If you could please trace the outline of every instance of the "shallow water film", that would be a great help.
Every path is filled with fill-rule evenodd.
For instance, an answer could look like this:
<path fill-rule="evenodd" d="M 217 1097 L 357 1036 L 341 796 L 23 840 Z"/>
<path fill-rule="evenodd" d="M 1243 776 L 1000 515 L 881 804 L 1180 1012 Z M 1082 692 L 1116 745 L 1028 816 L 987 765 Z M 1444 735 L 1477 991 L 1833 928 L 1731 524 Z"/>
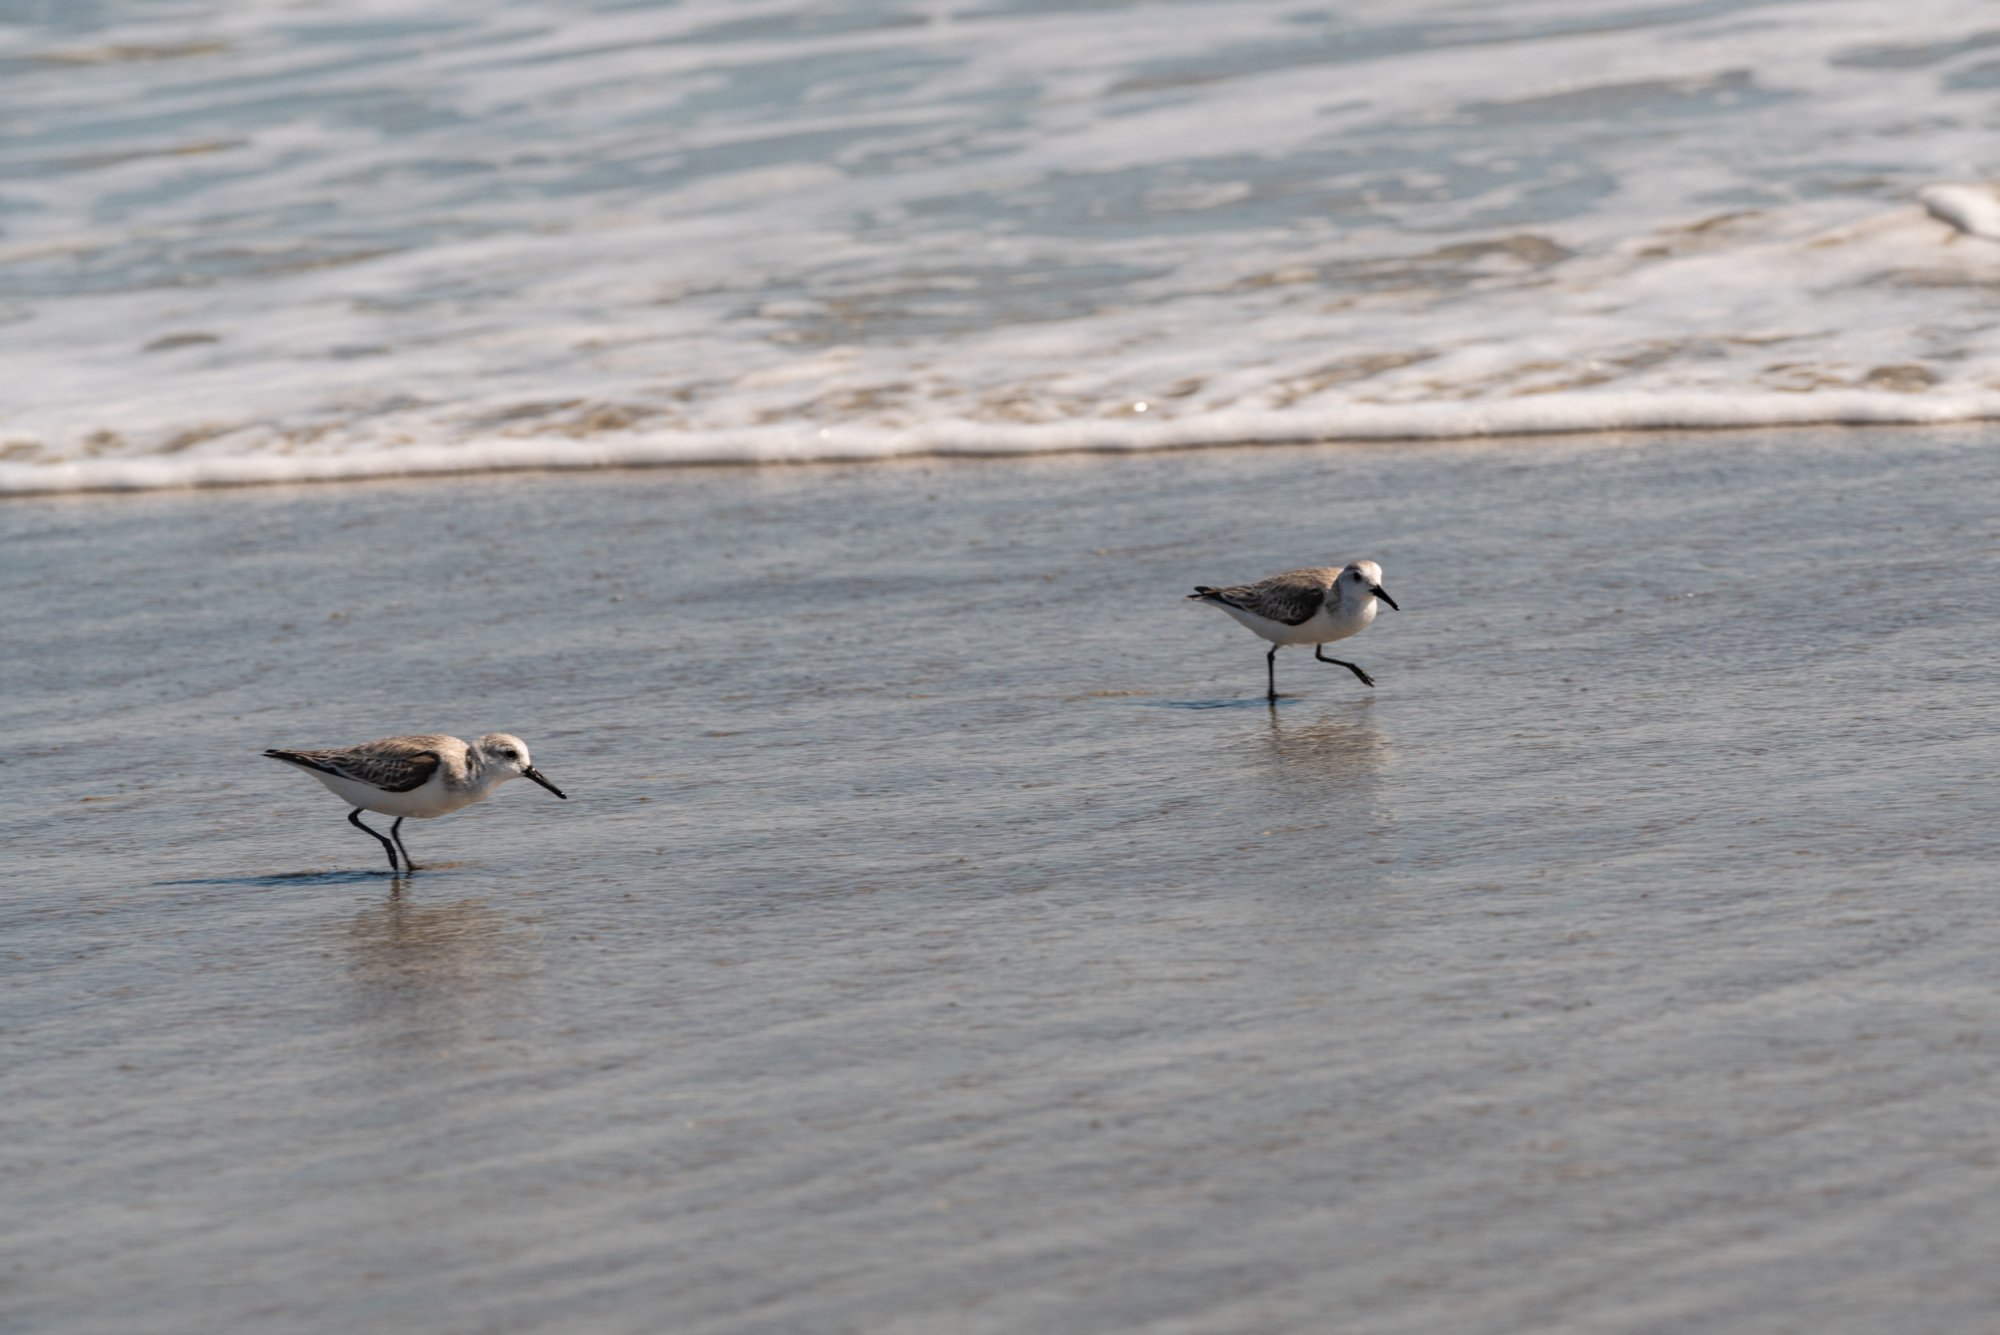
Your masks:
<path fill-rule="evenodd" d="M 10 503 L 0 509 L 9 628 L 0 645 L 6 867 L 0 1327 L 10 1332 L 1521 1331 L 1968 1331 L 2000 1301 L 1989 1249 L 2000 1214 L 1995 797 L 1996 441 L 1970 429 L 1277 450 L 765 470 L 676 470 Z M 517 731 L 571 802 L 513 783 L 479 807 L 403 830 L 424 871 L 397 881 L 316 782 L 257 753 L 413 731 Z M 1263 704 L 1263 645 L 1185 590 L 1370 555 L 1403 608 L 1340 646 L 1380 687 L 1284 650 L 1276 709 Z"/>

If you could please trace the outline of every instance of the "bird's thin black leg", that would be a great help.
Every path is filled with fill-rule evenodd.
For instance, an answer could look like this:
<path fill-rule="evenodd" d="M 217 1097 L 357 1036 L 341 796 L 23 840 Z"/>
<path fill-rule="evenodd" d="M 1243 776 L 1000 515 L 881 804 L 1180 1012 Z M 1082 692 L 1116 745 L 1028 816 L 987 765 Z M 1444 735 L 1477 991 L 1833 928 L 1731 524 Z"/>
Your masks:
<path fill-rule="evenodd" d="M 1330 658 L 1324 655 L 1322 644 L 1315 648 L 1315 656 L 1319 661 L 1348 668 L 1359 680 L 1363 684 L 1372 688 L 1376 685 L 1374 681 L 1358 664 Z"/>
<path fill-rule="evenodd" d="M 399 870 L 396 847 L 390 840 L 366 825 L 360 819 L 362 808 L 357 807 L 350 814 L 348 821 L 357 828 L 367 833 L 381 843 L 390 861 L 392 874 Z"/>
<path fill-rule="evenodd" d="M 398 817 L 392 825 L 391 833 L 397 849 L 401 852 L 405 871 L 411 871 L 417 870 L 414 863 L 400 837 L 400 826 L 405 818 Z"/>
<path fill-rule="evenodd" d="M 1274 644 L 1267 656 L 1267 703 L 1275 704 L 1278 698 L 1275 686 L 1275 656 L 1280 646 Z"/>

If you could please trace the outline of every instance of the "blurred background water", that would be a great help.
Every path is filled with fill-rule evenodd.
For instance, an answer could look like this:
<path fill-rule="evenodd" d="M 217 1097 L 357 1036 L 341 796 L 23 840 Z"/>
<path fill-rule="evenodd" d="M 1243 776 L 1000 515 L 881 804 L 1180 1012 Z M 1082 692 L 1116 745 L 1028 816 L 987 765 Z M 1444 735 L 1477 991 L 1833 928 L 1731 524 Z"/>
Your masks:
<path fill-rule="evenodd" d="M 923 450 L 1021 450 L 1642 425 L 1965 418 L 2000 413 L 2000 359 L 1992 301 L 2000 218 L 1991 190 L 2000 64 L 1991 10 L 1974 0 L 1425 3 L 679 0 L 429 0 L 12 1 L 0 6 L 0 488 L 15 491 L 605 462 L 850 457 Z"/>

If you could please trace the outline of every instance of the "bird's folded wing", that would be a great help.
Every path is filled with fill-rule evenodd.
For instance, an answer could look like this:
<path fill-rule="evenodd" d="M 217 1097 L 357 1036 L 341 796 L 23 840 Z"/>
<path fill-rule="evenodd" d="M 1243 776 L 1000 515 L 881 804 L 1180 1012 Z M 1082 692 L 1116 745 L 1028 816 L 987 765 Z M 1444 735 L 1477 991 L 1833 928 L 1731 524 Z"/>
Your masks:
<path fill-rule="evenodd" d="M 1315 569 L 1302 569 L 1282 573 L 1253 584 L 1217 590 L 1216 599 L 1258 616 L 1287 625 L 1299 625 L 1313 617 L 1323 605 L 1327 589 L 1338 572 Z"/>
<path fill-rule="evenodd" d="M 441 763 L 439 755 L 431 750 L 374 744 L 336 750 L 291 750 L 266 752 L 275 758 L 286 759 L 318 771 L 365 784 L 389 792 L 411 792 L 429 781 Z"/>
<path fill-rule="evenodd" d="M 348 753 L 341 768 L 348 776 L 390 792 L 409 792 L 431 780 L 441 762 L 436 751 L 362 747 Z"/>

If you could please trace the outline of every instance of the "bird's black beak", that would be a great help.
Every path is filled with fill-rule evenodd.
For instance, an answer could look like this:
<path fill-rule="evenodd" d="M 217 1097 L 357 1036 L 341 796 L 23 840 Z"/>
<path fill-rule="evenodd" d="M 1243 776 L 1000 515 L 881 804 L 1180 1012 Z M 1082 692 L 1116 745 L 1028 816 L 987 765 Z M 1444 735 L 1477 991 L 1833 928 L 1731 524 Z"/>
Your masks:
<path fill-rule="evenodd" d="M 1400 610 L 1399 606 L 1391 596 L 1379 585 L 1371 585 L 1369 590 L 1372 595 L 1387 603 L 1393 610 Z"/>
<path fill-rule="evenodd" d="M 523 775 L 549 791 L 560 799 L 567 800 L 566 795 L 542 774 L 537 768 L 530 766 L 522 771 Z"/>

